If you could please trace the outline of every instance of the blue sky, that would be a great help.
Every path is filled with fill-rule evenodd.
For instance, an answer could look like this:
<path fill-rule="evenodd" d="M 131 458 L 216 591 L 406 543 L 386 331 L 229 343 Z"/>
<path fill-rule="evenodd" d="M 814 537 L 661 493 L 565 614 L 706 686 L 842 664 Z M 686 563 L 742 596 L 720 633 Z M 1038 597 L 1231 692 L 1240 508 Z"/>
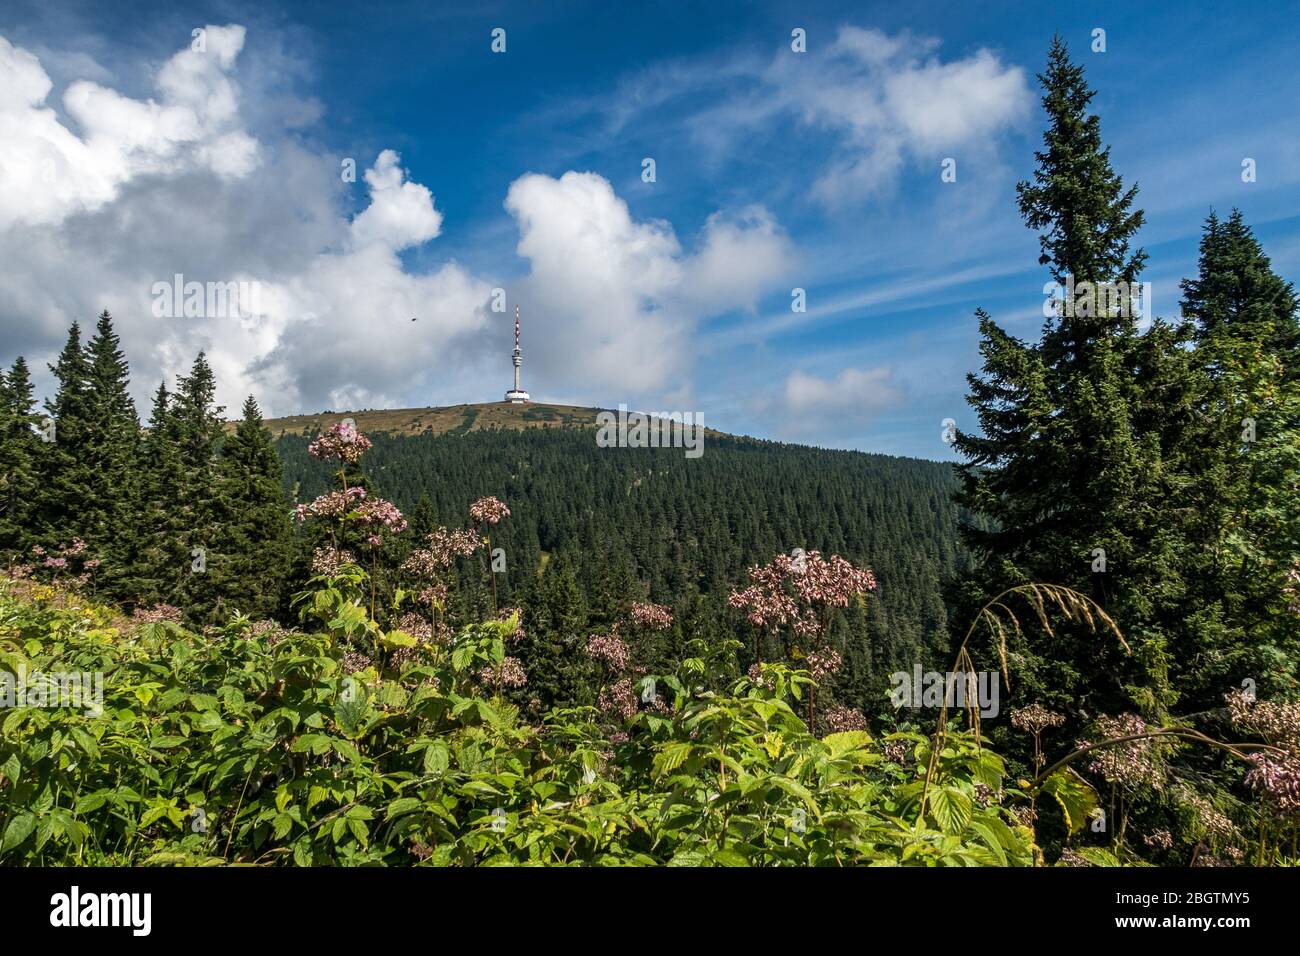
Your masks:
<path fill-rule="evenodd" d="M 765 437 L 933 458 L 948 458 L 939 423 L 948 416 L 969 428 L 964 375 L 978 364 L 977 306 L 1022 338 L 1038 335 L 1043 297 L 1036 239 L 1015 213 L 1014 182 L 1030 174 L 1043 123 L 1035 77 L 1056 30 L 1087 69 L 1115 167 L 1139 189 L 1156 312 L 1176 315 L 1179 280 L 1194 269 L 1197 233 L 1208 210 L 1240 206 L 1284 276 L 1300 275 L 1300 84 L 1293 58 L 1297 5 L 968 4 L 478 3 L 470 14 L 444 4 L 9 3 L 0 15 L 0 76 L 19 77 L 0 101 L 0 136 L 0 171 L 28 188 L 0 190 L 0 359 L 23 351 L 37 365 L 56 350 L 68 321 L 110 307 L 121 324 L 139 398 L 185 367 L 198 347 L 212 353 L 227 405 L 251 390 L 271 413 L 497 400 L 507 384 L 512 306 L 524 310 L 525 383 L 536 400 L 702 412 L 710 427 Z M 207 280 L 250 279 L 263 283 L 257 320 L 160 318 L 150 313 L 152 284 L 178 273 Z M 52 154 L 54 183 L 20 177 Z M 189 52 L 193 29 L 216 27 L 203 54 Z M 506 290 L 506 313 L 488 307 L 492 288 Z M 793 28 L 806 30 L 807 53 L 790 50 Z M 793 288 L 806 290 L 807 312 L 791 312 Z M 505 29 L 506 52 L 491 52 L 492 29 Z M 1242 159 L 1256 160 L 1256 181 L 1242 182 Z M 1094 28 L 1105 29 L 1106 52 L 1091 52 Z M 956 182 L 941 181 L 942 161 L 956 160 Z M 355 183 L 337 174 L 347 158 L 356 162 Z M 654 158 L 656 182 L 642 181 L 644 158 Z"/>

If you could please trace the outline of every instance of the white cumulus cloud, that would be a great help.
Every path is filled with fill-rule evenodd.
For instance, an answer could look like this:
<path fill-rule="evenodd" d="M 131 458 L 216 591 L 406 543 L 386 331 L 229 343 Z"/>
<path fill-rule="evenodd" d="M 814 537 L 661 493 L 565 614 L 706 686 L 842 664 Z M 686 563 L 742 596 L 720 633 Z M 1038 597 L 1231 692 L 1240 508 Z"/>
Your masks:
<path fill-rule="evenodd" d="M 637 221 L 606 179 L 594 173 L 570 171 L 558 178 L 528 173 L 511 184 L 505 206 L 519 223 L 518 252 L 532 267 L 520 294 L 527 317 L 537 316 L 528 333 L 527 351 L 554 380 L 580 381 L 607 401 L 682 393 L 696 346 L 694 336 L 699 322 L 711 315 L 751 306 L 757 297 L 779 285 L 791 267 L 793 252 L 788 239 L 767 210 L 754 206 L 731 218 L 719 213 L 708 219 L 694 251 L 685 253 L 670 223 L 656 220 Z"/>
<path fill-rule="evenodd" d="M 0 225 L 55 223 L 77 212 L 94 210 L 115 199 L 125 184 L 142 175 L 198 168 L 232 178 L 246 175 L 258 164 L 257 144 L 239 124 L 237 87 L 229 75 L 246 38 L 243 26 L 206 26 L 206 51 L 187 49 L 177 53 L 159 70 L 155 83 L 160 98 L 139 101 L 87 79 L 70 84 L 63 95 L 63 108 L 80 132 L 67 128 L 46 101 L 53 83 L 35 55 L 0 38 L 0 183 Z"/>

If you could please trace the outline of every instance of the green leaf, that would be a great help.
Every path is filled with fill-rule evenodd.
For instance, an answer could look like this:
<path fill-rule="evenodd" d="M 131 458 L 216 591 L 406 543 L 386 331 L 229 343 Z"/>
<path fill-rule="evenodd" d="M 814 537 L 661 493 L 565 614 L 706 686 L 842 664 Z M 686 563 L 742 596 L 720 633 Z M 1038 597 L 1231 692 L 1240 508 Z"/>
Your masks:
<path fill-rule="evenodd" d="M 776 787 L 811 806 L 815 805 L 812 793 L 799 782 L 784 776 L 771 776 L 765 782 L 770 785 Z"/>
<path fill-rule="evenodd" d="M 749 867 L 751 862 L 738 852 L 732 849 L 718 849 L 712 855 L 712 861 L 719 865 L 727 867 Z"/>
<path fill-rule="evenodd" d="M 21 763 L 16 753 L 13 753 L 0 767 L 0 771 L 4 776 L 7 782 L 12 786 L 16 785 L 21 775 Z"/>
<path fill-rule="evenodd" d="M 226 725 L 219 714 L 213 711 L 203 711 L 196 715 L 192 720 L 192 727 L 196 730 L 205 733 L 211 733 Z"/>
<path fill-rule="evenodd" d="M 324 734 L 305 734 L 298 738 L 291 747 L 292 752 L 309 752 L 314 755 L 320 755 L 329 751 L 333 742 L 332 738 Z"/>
<path fill-rule="evenodd" d="M 944 833 L 955 835 L 964 831 L 971 821 L 973 813 L 973 804 L 970 798 L 959 790 L 949 787 L 935 787 L 929 794 L 928 803 L 931 814 Z"/>
<path fill-rule="evenodd" d="M 1093 789 L 1073 768 L 1065 767 L 1049 776 L 1042 784 L 1042 791 L 1053 796 L 1061 808 L 1070 832 L 1077 832 L 1084 828 L 1093 810 L 1099 806 L 1097 794 Z"/>
<path fill-rule="evenodd" d="M 1100 847 L 1082 847 L 1076 852 L 1094 866 L 1107 867 L 1119 867 L 1123 865 L 1119 859 L 1112 853 Z"/>
<path fill-rule="evenodd" d="M 277 840 L 283 839 L 290 831 L 294 822 L 292 817 L 287 813 L 280 813 L 275 818 L 273 824 L 273 838 Z"/>
<path fill-rule="evenodd" d="M 999 866 L 1008 866 L 1008 861 L 1001 840 L 990 824 L 987 818 L 973 819 L 970 826 L 973 831 L 981 836 L 985 844 L 995 855 Z"/>
<path fill-rule="evenodd" d="M 339 700 L 334 707 L 334 715 L 339 728 L 348 737 L 355 737 L 362 724 L 366 708 L 365 701 L 359 698 L 349 701 Z"/>
<path fill-rule="evenodd" d="M 400 630 L 391 630 L 384 637 L 381 642 L 386 649 L 413 647 L 418 643 L 416 638 L 405 632 Z"/>
<path fill-rule="evenodd" d="M 856 750 L 864 749 L 872 743 L 872 737 L 866 731 L 847 731 L 828 735 L 822 739 L 822 743 L 829 748 L 831 758 L 835 759 Z"/>
<path fill-rule="evenodd" d="M 449 749 L 446 743 L 440 740 L 430 744 L 424 751 L 424 770 L 429 773 L 443 773 L 448 769 L 450 757 Z"/>
<path fill-rule="evenodd" d="M 673 741 L 664 745 L 654 759 L 653 770 L 656 776 L 661 776 L 673 772 L 685 762 L 694 747 L 693 743 L 682 741 Z"/>
<path fill-rule="evenodd" d="M 36 815 L 30 810 L 19 814 L 11 819 L 4 833 L 3 841 L 0 845 L 0 853 L 6 853 L 20 845 L 28 838 L 36 827 L 37 821 Z"/>
<path fill-rule="evenodd" d="M 394 800 L 390 803 L 386 811 L 386 818 L 390 819 L 413 812 L 419 809 L 423 806 L 423 801 L 417 798 L 411 797 L 405 797 Z"/>

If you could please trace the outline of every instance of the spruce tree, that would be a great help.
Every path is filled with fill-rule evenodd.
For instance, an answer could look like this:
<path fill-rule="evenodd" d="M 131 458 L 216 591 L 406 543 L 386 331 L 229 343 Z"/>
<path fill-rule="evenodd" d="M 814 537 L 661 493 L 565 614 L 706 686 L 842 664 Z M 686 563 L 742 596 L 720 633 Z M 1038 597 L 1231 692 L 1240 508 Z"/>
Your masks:
<path fill-rule="evenodd" d="M 181 377 L 168 414 L 178 485 L 174 499 L 170 504 L 167 539 L 162 542 L 163 578 L 172 582 L 167 592 L 168 602 L 182 608 L 190 619 L 197 621 L 211 620 L 217 607 L 222 582 L 230 578 L 230 556 L 221 551 L 223 514 L 216 456 L 223 437 L 222 408 L 215 405 L 215 377 L 203 353 L 199 353 L 189 375 Z"/>
<path fill-rule="evenodd" d="M 560 555 L 549 562 L 544 572 L 537 578 L 524 605 L 526 638 L 515 652 L 529 676 L 529 691 L 545 702 L 560 706 L 590 705 L 595 704 L 599 675 L 584 651 L 587 638 L 588 622 L 586 607 L 571 564 L 566 555 Z"/>
<path fill-rule="evenodd" d="M 93 556 L 103 561 L 98 583 L 107 593 L 120 599 L 127 597 L 128 582 L 141 547 L 139 536 L 140 499 L 139 476 L 140 429 L 135 407 L 128 391 L 129 369 L 107 309 L 98 318 L 96 333 L 86 345 L 87 379 L 87 425 L 84 451 L 90 495 L 79 526 Z"/>
<path fill-rule="evenodd" d="M 1197 424 L 1189 439 L 1195 453 L 1188 455 L 1187 513 L 1194 518 L 1187 531 L 1188 559 L 1194 565 L 1193 586 L 1184 613 L 1195 643 L 1178 673 L 1193 701 L 1205 708 L 1219 704 L 1224 690 L 1252 679 L 1263 695 L 1292 687 L 1297 667 L 1296 615 L 1284 590 L 1300 563 L 1300 413 L 1300 325 L 1294 288 L 1277 274 L 1238 210 L 1234 210 L 1226 222 L 1211 213 L 1202 236 L 1198 276 L 1183 282 L 1183 311 L 1195 324 L 1193 357 L 1201 379 Z"/>
<path fill-rule="evenodd" d="M 221 511 L 218 549 L 224 559 L 216 566 L 224 574 L 219 582 L 224 602 L 244 613 L 262 620 L 276 613 L 291 556 L 292 540 L 289 518 L 290 508 L 283 494 L 281 465 L 257 402 L 250 395 L 243 405 L 242 418 L 234 432 L 226 438 L 221 448 L 219 502 Z"/>
<path fill-rule="evenodd" d="M 180 522 L 176 507 L 181 485 L 181 469 L 177 447 L 171 397 L 165 383 L 160 383 L 154 398 L 147 428 L 142 437 L 140 459 L 141 545 L 137 562 L 134 591 L 137 603 L 147 607 L 163 602 L 172 592 L 181 572 L 180 551 L 176 544 Z"/>
<path fill-rule="evenodd" d="M 0 371 L 0 552 L 8 552 L 14 559 L 24 556 L 33 540 L 31 522 L 34 509 L 41 440 L 32 428 L 36 423 L 34 394 L 27 365 L 22 357 L 18 357 L 7 375 Z"/>
<path fill-rule="evenodd" d="M 1031 345 L 1011 337 L 980 311 L 982 374 L 967 377 L 983 435 L 958 434 L 956 448 L 966 455 L 958 503 L 987 519 L 984 525 L 966 525 L 962 535 L 982 564 L 953 591 L 959 609 L 954 625 L 965 629 L 975 609 L 1007 587 L 1029 583 L 1064 584 L 1090 596 L 1120 623 L 1134 652 L 1125 656 L 1115 639 L 1077 627 L 1060 627 L 1052 637 L 1028 630 L 1014 651 L 1021 664 L 1012 682 L 1022 704 L 1040 700 L 1054 707 L 1087 714 L 1138 708 L 1151 717 L 1161 717 L 1177 698 L 1168 681 L 1167 610 L 1183 589 L 1161 490 L 1163 442 L 1161 431 L 1149 429 L 1144 381 L 1171 378 L 1185 384 L 1168 327 L 1156 321 L 1149 339 L 1140 334 L 1131 307 L 1106 297 L 1090 308 L 1062 309 L 1045 323 L 1040 341 Z M 1033 181 L 1018 185 L 1020 210 L 1028 226 L 1040 231 L 1041 262 L 1061 284 L 1136 282 L 1146 255 L 1130 246 L 1144 218 L 1133 206 L 1137 187 L 1126 188 L 1111 167 L 1097 117 L 1087 112 L 1093 94 L 1059 37 L 1053 41 L 1046 72 L 1040 76 L 1049 123 Z"/>
<path fill-rule="evenodd" d="M 52 442 L 47 442 L 42 455 L 36 503 L 35 536 L 43 546 L 52 547 L 69 544 L 75 536 L 84 536 L 86 516 L 95 508 L 93 467 L 89 462 L 87 451 L 91 436 L 91 418 L 89 385 L 90 369 L 82 346 L 79 325 L 75 320 L 69 330 L 66 342 L 55 364 L 49 366 L 57 381 L 56 395 L 45 403 L 48 417 L 53 420 Z"/>

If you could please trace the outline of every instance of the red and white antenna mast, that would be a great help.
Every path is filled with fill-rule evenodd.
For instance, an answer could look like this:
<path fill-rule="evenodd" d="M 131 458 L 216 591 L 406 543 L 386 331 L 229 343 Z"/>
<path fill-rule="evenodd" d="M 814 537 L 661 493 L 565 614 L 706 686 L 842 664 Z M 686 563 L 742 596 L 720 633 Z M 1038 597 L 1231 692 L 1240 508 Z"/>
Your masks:
<path fill-rule="evenodd" d="M 514 370 L 514 388 L 506 393 L 505 398 L 507 402 L 518 404 L 529 402 L 529 394 L 521 388 L 521 374 L 522 356 L 520 342 L 520 308 L 516 305 L 516 312 L 514 332 L 514 347 L 512 355 Z"/>

